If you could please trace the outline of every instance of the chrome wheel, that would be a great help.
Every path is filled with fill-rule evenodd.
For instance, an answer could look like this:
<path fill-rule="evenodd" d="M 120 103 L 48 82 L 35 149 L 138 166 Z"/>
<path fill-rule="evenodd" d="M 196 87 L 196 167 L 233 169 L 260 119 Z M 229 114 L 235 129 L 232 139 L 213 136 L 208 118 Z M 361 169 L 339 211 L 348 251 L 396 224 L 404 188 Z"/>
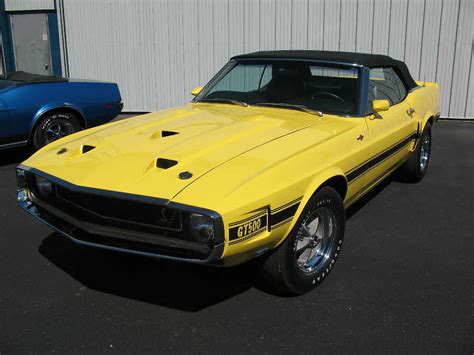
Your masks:
<path fill-rule="evenodd" d="M 58 139 L 66 136 L 70 134 L 74 133 L 74 128 L 72 124 L 66 121 L 61 120 L 51 120 L 44 128 L 44 140 L 46 144 L 48 144 Z"/>
<path fill-rule="evenodd" d="M 333 251 L 336 232 L 336 217 L 333 211 L 327 207 L 319 207 L 310 214 L 302 223 L 297 236 L 297 240 L 295 248 L 297 266 L 302 271 L 306 273 L 312 273 L 317 272 L 325 266 L 325 261 L 329 259 Z"/>
<path fill-rule="evenodd" d="M 422 138 L 420 150 L 420 158 L 419 160 L 420 168 L 422 171 L 427 167 L 430 156 L 431 144 L 431 138 L 430 134 L 425 134 L 423 138 Z"/>

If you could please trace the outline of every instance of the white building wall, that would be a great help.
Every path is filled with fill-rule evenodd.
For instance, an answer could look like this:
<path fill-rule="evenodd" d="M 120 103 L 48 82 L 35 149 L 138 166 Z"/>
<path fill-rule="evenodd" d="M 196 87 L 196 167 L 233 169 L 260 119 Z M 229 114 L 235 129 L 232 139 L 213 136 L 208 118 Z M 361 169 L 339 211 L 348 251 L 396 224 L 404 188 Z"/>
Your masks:
<path fill-rule="evenodd" d="M 5 11 L 27 11 L 48 10 L 55 10 L 55 0 L 5 0 Z"/>
<path fill-rule="evenodd" d="M 119 83 L 127 111 L 149 111 L 182 104 L 190 100 L 190 91 L 196 86 L 205 84 L 232 55 L 266 49 L 316 49 L 352 51 L 387 54 L 406 62 L 416 80 L 437 81 L 442 87 L 442 117 L 474 118 L 474 69 L 473 63 L 474 33 L 474 0 L 209 0 L 57 0 L 64 19 L 63 38 L 69 76 L 114 81 Z"/>

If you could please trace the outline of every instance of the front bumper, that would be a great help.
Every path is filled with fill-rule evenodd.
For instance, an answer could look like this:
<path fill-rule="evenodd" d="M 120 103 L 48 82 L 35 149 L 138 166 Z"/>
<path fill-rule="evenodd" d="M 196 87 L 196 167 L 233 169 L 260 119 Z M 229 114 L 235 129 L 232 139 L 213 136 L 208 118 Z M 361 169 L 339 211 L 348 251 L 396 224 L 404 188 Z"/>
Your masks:
<path fill-rule="evenodd" d="M 212 218 L 214 222 L 215 233 L 212 242 L 204 243 L 183 239 L 173 238 L 174 233 L 165 230 L 161 231 L 160 226 L 155 229 L 135 230 L 128 227 L 130 223 L 116 220 L 114 224 L 100 223 L 113 218 L 97 216 L 91 221 L 85 218 L 86 214 L 82 213 L 76 214 L 41 198 L 33 191 L 33 187 L 25 186 L 25 182 L 18 182 L 18 202 L 20 207 L 36 218 L 76 243 L 97 248 L 171 260 L 203 264 L 212 264 L 221 258 L 224 248 L 224 236 L 222 219 L 216 212 L 169 202 L 165 203 L 159 199 L 92 189 L 76 186 L 32 168 L 21 166 L 19 168 L 28 174 L 41 176 L 51 181 L 56 185 L 81 194 L 85 193 L 103 199 L 112 194 L 116 200 L 118 194 L 124 204 L 128 201 L 132 204 L 136 201 L 146 199 L 147 203 L 152 202 L 156 205 L 157 211 L 161 208 L 169 208 L 184 213 L 204 213 Z M 127 228 L 121 227 L 127 224 Z"/>

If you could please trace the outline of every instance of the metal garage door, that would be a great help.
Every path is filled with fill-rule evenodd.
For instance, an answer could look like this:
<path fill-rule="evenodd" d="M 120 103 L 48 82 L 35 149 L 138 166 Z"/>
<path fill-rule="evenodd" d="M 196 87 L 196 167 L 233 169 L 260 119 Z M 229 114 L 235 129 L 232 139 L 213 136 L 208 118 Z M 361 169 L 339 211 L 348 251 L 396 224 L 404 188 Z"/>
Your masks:
<path fill-rule="evenodd" d="M 16 70 L 20 70 L 40 74 L 51 74 L 51 59 L 49 35 L 48 30 L 47 15 L 43 13 L 36 13 L 32 14 L 17 14 L 11 15 L 11 24 L 15 63 Z"/>

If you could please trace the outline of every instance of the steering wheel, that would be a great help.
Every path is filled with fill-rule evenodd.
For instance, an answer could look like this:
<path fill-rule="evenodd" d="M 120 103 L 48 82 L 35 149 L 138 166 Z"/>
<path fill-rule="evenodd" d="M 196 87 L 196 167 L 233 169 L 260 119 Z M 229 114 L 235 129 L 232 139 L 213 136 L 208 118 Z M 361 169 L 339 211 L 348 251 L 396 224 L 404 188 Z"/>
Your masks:
<path fill-rule="evenodd" d="M 314 99 L 318 96 L 329 96 L 339 101 L 344 102 L 345 102 L 345 100 L 339 96 L 333 93 L 329 92 L 318 92 L 312 96 L 312 99 Z"/>

